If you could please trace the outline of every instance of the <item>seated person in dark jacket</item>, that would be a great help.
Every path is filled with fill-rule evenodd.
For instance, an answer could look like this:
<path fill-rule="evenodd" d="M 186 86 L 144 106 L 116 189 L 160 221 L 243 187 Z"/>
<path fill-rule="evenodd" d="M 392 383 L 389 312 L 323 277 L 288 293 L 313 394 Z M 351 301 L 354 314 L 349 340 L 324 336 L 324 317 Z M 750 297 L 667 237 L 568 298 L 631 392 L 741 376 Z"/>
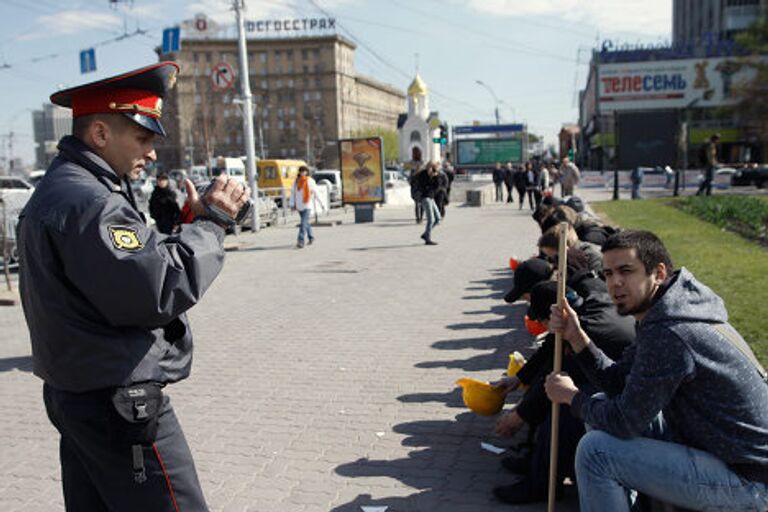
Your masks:
<path fill-rule="evenodd" d="M 507 469 L 527 477 L 515 484 L 496 488 L 494 492 L 501 501 L 512 503 L 527 503 L 545 500 L 547 495 L 549 442 L 551 403 L 546 396 L 544 385 L 547 374 L 551 372 L 554 352 L 554 334 L 549 333 L 546 337 L 541 347 L 514 377 L 504 379 L 500 384 L 510 391 L 521 384 L 529 386 L 514 410 L 504 415 L 497 423 L 496 433 L 502 436 L 513 436 L 526 422 L 530 428 L 537 428 L 534 446 L 530 455 L 526 457 L 509 457 L 502 460 L 502 465 Z M 572 273 L 569 282 L 574 288 L 568 287 L 566 296 L 571 307 L 578 311 L 585 331 L 590 332 L 592 339 L 600 339 L 600 349 L 617 359 L 634 340 L 634 320 L 619 315 L 609 296 L 604 282 L 596 277 L 592 272 L 583 269 Z M 575 419 L 568 412 L 563 412 L 560 422 L 561 433 L 558 453 L 559 485 L 566 476 L 572 476 L 575 451 L 579 440 L 584 433 L 583 423 Z M 552 280 L 536 284 L 531 290 L 528 317 L 547 325 L 552 304 L 556 303 L 557 283 Z M 588 380 L 567 349 L 563 358 L 563 371 L 568 373 L 577 384 L 587 389 L 590 385 Z"/>
<path fill-rule="evenodd" d="M 177 202 L 175 191 L 170 188 L 168 176 L 164 174 L 157 175 L 156 185 L 151 195 L 149 202 L 149 210 L 151 217 L 155 220 L 158 231 L 165 234 L 171 234 L 176 226 L 180 223 L 181 215 L 181 211 Z"/>
<path fill-rule="evenodd" d="M 551 307 L 550 330 L 561 333 L 573 352 L 573 358 L 594 385 L 605 393 L 596 395 L 584 390 L 564 373 L 549 374 L 544 385 L 548 396 L 553 402 L 570 405 L 570 413 L 593 427 L 579 442 L 575 463 L 581 512 L 605 511 L 620 512 L 630 511 L 629 490 L 634 490 L 671 504 L 693 510 L 764 511 L 768 508 L 768 393 L 766 373 L 745 341 L 728 322 L 728 315 L 722 299 L 684 268 L 674 272 L 670 255 L 658 237 L 649 232 L 628 230 L 611 236 L 602 247 L 607 287 L 619 313 L 636 319 L 636 343 L 618 359 L 610 358 L 596 346 L 599 336 L 586 333 L 581 314 L 570 307 Z"/>

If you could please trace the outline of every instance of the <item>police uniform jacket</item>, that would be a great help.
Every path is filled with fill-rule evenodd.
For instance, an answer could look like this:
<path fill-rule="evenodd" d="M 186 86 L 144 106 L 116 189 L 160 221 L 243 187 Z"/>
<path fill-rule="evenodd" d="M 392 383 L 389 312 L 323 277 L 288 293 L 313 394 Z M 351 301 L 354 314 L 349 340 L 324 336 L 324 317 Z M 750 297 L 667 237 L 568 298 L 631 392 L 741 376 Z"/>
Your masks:
<path fill-rule="evenodd" d="M 192 359 L 192 337 L 184 312 L 198 301 L 223 267 L 223 228 L 207 220 L 199 220 L 183 227 L 179 233 L 171 236 L 160 234 L 148 228 L 134 201 L 128 184 L 120 180 L 111 167 L 77 138 L 69 136 L 60 141 L 59 153 L 20 216 L 18 235 L 20 254 L 20 288 L 23 308 L 30 331 L 34 373 L 55 388 L 75 393 L 148 381 L 167 383 L 178 381 L 189 375 Z"/>

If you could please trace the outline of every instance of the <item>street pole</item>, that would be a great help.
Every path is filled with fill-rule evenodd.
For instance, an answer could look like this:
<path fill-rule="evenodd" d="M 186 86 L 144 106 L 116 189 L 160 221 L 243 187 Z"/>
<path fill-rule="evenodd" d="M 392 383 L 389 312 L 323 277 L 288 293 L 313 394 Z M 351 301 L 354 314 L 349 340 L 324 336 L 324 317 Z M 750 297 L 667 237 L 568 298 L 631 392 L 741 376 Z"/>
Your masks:
<path fill-rule="evenodd" d="M 260 229 L 259 222 L 259 212 L 258 189 L 256 178 L 255 145 L 254 135 L 252 94 L 250 88 L 246 39 L 242 11 L 245 7 L 245 0 L 233 0 L 234 7 L 236 14 L 238 29 L 240 74 L 242 94 L 244 105 L 243 115 L 246 146 L 246 170 L 248 182 L 251 189 L 254 206 L 252 210 L 252 230 L 257 233 Z"/>
<path fill-rule="evenodd" d="M 494 110 L 496 125 L 500 125 L 500 119 L 498 106 L 500 101 L 492 89 L 489 85 L 480 80 L 476 80 L 477 84 L 482 86 L 487 89 L 492 96 L 494 100 L 495 104 L 495 108 Z"/>

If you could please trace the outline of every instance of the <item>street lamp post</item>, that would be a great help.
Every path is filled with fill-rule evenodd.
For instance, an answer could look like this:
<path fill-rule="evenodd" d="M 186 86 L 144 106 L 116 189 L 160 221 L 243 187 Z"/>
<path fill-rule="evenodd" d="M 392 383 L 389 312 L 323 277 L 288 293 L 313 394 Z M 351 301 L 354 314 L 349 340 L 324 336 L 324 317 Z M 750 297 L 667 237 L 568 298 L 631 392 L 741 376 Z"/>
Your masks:
<path fill-rule="evenodd" d="M 499 111 L 498 106 L 500 102 L 498 98 L 492 89 L 489 85 L 480 80 L 476 80 L 476 83 L 486 88 L 493 97 L 495 103 L 495 107 L 494 111 L 495 115 L 496 125 L 500 125 Z"/>

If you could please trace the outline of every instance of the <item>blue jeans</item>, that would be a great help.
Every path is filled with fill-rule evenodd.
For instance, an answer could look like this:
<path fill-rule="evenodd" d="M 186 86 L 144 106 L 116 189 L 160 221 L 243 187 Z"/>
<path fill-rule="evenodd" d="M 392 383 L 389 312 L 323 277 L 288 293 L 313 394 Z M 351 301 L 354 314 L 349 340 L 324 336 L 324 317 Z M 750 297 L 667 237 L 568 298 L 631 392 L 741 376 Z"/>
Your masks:
<path fill-rule="evenodd" d="M 434 226 L 440 222 L 441 217 L 436 204 L 433 198 L 427 197 L 422 200 L 423 209 L 427 219 L 425 230 L 422 236 L 425 240 L 431 240 L 431 232 Z"/>
<path fill-rule="evenodd" d="M 735 473 L 723 462 L 710 453 L 675 443 L 644 437 L 629 439 L 620 439 L 600 430 L 592 430 L 583 437 L 577 449 L 576 458 L 576 474 L 579 490 L 580 512 L 630 511 L 628 492 L 634 490 L 673 505 L 699 511 L 768 511 L 768 485 L 746 480 Z"/>
<path fill-rule="evenodd" d="M 305 236 L 305 232 L 309 240 L 312 241 L 314 240 L 314 235 L 309 220 L 311 211 L 309 209 L 305 209 L 300 211 L 299 210 L 300 220 L 299 230 L 298 237 L 298 242 L 303 243 Z"/>

